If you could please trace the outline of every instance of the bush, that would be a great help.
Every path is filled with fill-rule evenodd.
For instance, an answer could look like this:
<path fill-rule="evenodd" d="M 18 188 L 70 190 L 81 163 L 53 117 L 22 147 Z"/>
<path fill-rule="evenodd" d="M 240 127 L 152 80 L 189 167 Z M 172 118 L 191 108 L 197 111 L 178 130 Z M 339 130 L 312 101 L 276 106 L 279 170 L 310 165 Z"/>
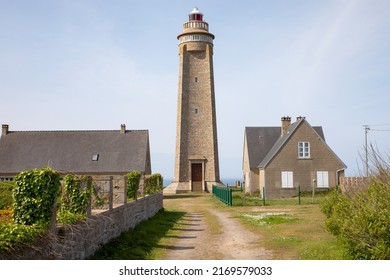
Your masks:
<path fill-rule="evenodd" d="M 61 208 L 61 212 L 68 212 L 74 214 L 86 214 L 86 210 L 92 193 L 91 188 L 92 184 L 91 180 L 87 181 L 86 177 L 80 178 L 71 174 L 69 174 L 64 177 L 63 182 L 64 182 L 63 187 L 62 193 Z"/>
<path fill-rule="evenodd" d="M 145 177 L 145 194 L 149 195 L 157 193 L 163 190 L 163 177 L 158 173 L 155 174 L 149 175 Z"/>
<path fill-rule="evenodd" d="M 127 197 L 132 199 L 136 199 L 137 197 L 139 186 L 141 176 L 141 172 L 137 171 L 133 171 L 127 174 L 126 173 L 127 181 Z"/>
<path fill-rule="evenodd" d="M 45 228 L 38 225 L 27 226 L 23 225 L 11 224 L 0 224 L 0 253 L 4 251 L 9 251 L 29 245 L 34 242 L 37 238 L 45 233 Z"/>
<path fill-rule="evenodd" d="M 23 172 L 16 176 L 15 181 L 15 186 L 13 190 L 13 219 L 14 223 L 27 225 L 40 224 L 49 224 L 51 220 L 53 209 L 60 190 L 60 176 L 58 172 L 54 171 L 47 167 L 40 169 L 35 169 Z"/>
<path fill-rule="evenodd" d="M 0 182 L 0 210 L 8 209 L 11 208 L 13 201 L 12 195 L 12 191 L 14 186 L 14 182 L 13 181 L 11 182 Z"/>
<path fill-rule="evenodd" d="M 384 183 L 379 180 L 372 180 L 369 186 L 356 192 L 351 192 L 344 194 L 334 191 L 327 196 L 322 203 L 321 208 L 326 217 L 325 227 L 342 241 L 347 250 L 348 258 L 357 259 L 390 259 L 390 185 Z"/>

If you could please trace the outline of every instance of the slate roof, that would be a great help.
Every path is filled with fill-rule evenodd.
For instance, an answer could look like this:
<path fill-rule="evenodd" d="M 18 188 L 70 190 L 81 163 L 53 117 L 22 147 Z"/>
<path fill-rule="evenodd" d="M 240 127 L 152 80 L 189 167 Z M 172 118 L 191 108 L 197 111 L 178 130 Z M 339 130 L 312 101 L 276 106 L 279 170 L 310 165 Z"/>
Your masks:
<path fill-rule="evenodd" d="M 287 141 L 293 133 L 305 119 L 303 117 L 302 119 L 290 125 L 282 138 L 281 135 L 281 127 L 246 127 L 245 131 L 246 135 L 250 168 L 265 167 Z M 325 139 L 322 127 L 320 126 L 314 126 L 313 128 L 316 132 L 322 139 L 325 143 Z"/>
<path fill-rule="evenodd" d="M 145 167 L 150 165 L 149 134 L 147 130 L 126 130 L 126 133 L 120 133 L 120 130 L 112 130 L 108 131 L 9 131 L 6 135 L 2 135 L 0 139 L 0 173 L 16 173 L 34 168 L 40 168 L 44 166 L 49 166 L 56 170 L 77 173 L 102 173 L 106 174 L 125 173 L 133 170 L 146 171 Z M 93 162 L 92 158 L 94 155 L 98 155 L 98 160 Z"/>

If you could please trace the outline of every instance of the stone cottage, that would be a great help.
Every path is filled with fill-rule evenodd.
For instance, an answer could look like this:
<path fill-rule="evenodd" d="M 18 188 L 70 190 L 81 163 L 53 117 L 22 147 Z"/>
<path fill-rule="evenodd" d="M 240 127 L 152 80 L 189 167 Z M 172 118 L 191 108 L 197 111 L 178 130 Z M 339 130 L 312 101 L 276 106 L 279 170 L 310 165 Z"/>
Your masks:
<path fill-rule="evenodd" d="M 339 178 L 344 176 L 346 166 L 327 144 L 325 141 L 323 130 L 321 126 L 311 126 L 305 117 L 298 117 L 293 124 L 290 117 L 281 117 L 281 127 L 246 127 L 244 135 L 243 168 L 244 185 L 246 192 L 253 192 L 259 189 L 261 194 L 265 193 L 266 197 L 291 197 L 296 195 L 299 184 L 302 191 L 311 191 L 313 187 L 319 190 L 327 189 L 332 186 L 339 184 Z"/>
<path fill-rule="evenodd" d="M 0 180 L 11 180 L 22 171 L 48 166 L 55 170 L 65 173 L 72 173 L 78 175 L 87 175 L 97 179 L 113 176 L 123 181 L 123 175 L 133 170 L 137 170 L 146 174 L 151 174 L 151 166 L 149 140 L 149 132 L 145 130 L 127 130 L 123 123 L 120 130 L 66 131 L 10 131 L 8 125 L 3 124 L 0 142 Z"/>

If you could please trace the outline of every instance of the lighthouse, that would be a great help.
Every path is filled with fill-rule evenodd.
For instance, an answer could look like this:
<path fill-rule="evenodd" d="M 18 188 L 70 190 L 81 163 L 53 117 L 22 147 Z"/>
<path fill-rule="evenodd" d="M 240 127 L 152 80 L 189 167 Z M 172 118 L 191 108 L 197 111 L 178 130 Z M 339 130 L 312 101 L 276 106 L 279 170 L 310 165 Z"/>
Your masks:
<path fill-rule="evenodd" d="M 216 113 L 213 65 L 213 43 L 215 36 L 209 32 L 209 25 L 204 20 L 204 15 L 195 7 L 189 14 L 189 20 L 183 24 L 183 31 L 178 36 L 179 72 L 178 79 L 178 92 L 176 138 L 174 180 L 164 191 L 164 193 L 177 193 L 211 191 L 212 185 L 220 185 Z"/>

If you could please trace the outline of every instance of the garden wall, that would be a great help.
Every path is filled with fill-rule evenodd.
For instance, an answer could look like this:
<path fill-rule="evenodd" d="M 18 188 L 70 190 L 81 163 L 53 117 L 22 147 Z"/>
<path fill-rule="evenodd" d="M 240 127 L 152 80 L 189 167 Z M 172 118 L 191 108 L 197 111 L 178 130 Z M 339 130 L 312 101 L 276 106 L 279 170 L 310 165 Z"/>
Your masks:
<path fill-rule="evenodd" d="M 159 210 L 163 208 L 163 197 L 162 192 L 153 195 L 144 197 L 139 199 L 113 208 L 109 210 L 98 213 L 94 212 L 89 218 L 84 221 L 74 225 L 57 225 L 57 234 L 49 233 L 38 241 L 36 245 L 21 251 L 14 252 L 14 254 L 0 255 L 0 259 L 64 259 L 68 260 L 79 259 L 84 259 L 90 256 L 100 247 L 123 232 L 133 228 L 142 221 L 148 219 L 156 214 Z"/>

